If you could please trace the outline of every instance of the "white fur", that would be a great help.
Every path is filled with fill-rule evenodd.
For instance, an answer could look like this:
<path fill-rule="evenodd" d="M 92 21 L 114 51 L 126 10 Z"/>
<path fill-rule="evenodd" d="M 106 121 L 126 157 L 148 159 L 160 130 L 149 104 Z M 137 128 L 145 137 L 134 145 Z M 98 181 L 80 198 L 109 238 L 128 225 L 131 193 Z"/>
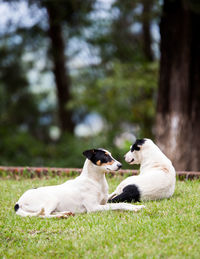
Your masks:
<path fill-rule="evenodd" d="M 140 151 L 132 151 L 134 152 L 129 151 L 125 156 L 125 161 L 131 164 L 141 164 L 140 169 L 140 174 L 136 176 L 131 176 L 122 181 L 113 193 L 109 195 L 109 199 L 113 198 L 118 195 L 122 193 L 123 189 L 128 185 L 134 184 L 138 187 L 140 194 L 140 200 L 155 200 L 159 199 L 168 198 L 172 196 L 174 192 L 175 188 L 176 176 L 175 170 L 171 162 L 161 151 L 153 142 L 153 141 L 149 139 L 144 139 L 146 140 L 144 144 L 140 146 Z"/>
<path fill-rule="evenodd" d="M 31 189 L 25 192 L 18 201 L 19 208 L 15 213 L 21 216 L 31 216 L 54 217 L 58 217 L 66 215 L 69 213 L 79 213 L 99 211 L 108 210 L 125 210 L 136 211 L 141 209 L 145 206 L 137 206 L 129 204 L 122 203 L 114 204 L 107 204 L 108 194 L 108 185 L 105 176 L 105 172 L 109 170 L 117 170 L 120 168 L 118 166 L 120 163 L 114 159 L 114 163 L 111 165 L 98 166 L 94 164 L 88 159 L 86 159 L 81 175 L 76 178 L 72 180 L 69 180 L 64 183 L 60 185 L 41 187 L 35 189 Z"/>

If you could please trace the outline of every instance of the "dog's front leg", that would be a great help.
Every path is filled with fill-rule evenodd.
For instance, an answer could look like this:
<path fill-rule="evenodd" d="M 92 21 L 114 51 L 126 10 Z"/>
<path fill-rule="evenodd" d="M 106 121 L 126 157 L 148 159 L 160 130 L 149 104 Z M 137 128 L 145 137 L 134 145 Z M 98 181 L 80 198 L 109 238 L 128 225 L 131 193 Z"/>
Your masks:
<path fill-rule="evenodd" d="M 134 205 L 126 203 L 116 203 L 112 204 L 112 203 L 110 204 L 102 205 L 98 205 L 95 207 L 90 209 L 88 212 L 102 211 L 115 210 L 124 210 L 137 212 L 137 211 L 142 209 L 146 207 L 143 205 Z"/>
<path fill-rule="evenodd" d="M 74 216 L 75 214 L 69 211 L 65 211 L 61 212 L 56 212 L 52 214 L 46 215 L 40 215 L 40 217 L 45 218 L 68 218 L 70 216 Z"/>

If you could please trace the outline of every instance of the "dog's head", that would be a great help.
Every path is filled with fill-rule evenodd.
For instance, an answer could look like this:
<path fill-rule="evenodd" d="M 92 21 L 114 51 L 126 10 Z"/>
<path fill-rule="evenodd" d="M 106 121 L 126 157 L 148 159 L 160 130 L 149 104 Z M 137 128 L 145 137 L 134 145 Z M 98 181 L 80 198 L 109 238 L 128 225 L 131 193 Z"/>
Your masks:
<path fill-rule="evenodd" d="M 148 141 L 152 141 L 151 140 L 145 139 L 137 139 L 134 144 L 130 147 L 130 151 L 126 153 L 124 157 L 125 157 L 125 161 L 130 164 L 140 164 L 141 162 L 142 156 L 141 152 L 144 147 L 147 143 Z"/>
<path fill-rule="evenodd" d="M 100 149 L 93 149 L 84 151 L 83 154 L 85 156 L 96 166 L 100 168 L 98 169 L 102 169 L 102 171 L 115 171 L 119 170 L 122 166 L 122 164 L 113 158 L 110 152 L 104 149 L 98 148 Z"/>

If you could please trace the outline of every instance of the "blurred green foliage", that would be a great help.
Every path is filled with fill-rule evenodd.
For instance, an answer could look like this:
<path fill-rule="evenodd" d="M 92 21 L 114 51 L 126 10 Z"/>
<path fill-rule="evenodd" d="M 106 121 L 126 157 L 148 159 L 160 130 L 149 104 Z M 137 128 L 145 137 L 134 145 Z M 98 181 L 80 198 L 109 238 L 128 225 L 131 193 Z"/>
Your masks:
<path fill-rule="evenodd" d="M 47 1 L 30 1 L 28 6 L 34 18 L 34 13 L 42 13 L 41 19 L 37 19 L 33 24 L 28 26 L 12 23 L 4 31 L 0 31 L 0 165 L 41 166 L 70 167 L 82 167 L 85 158 L 81 155 L 83 151 L 95 147 L 102 147 L 110 150 L 115 158 L 123 162 L 123 155 L 128 150 L 131 143 L 126 139 L 120 148 L 115 145 L 116 137 L 125 132 L 128 126 L 137 137 L 153 137 L 153 126 L 155 114 L 155 104 L 157 87 L 158 67 L 158 60 L 149 61 L 143 50 L 142 11 L 146 1 L 138 0 L 134 2 L 127 0 L 122 2 L 115 1 L 108 11 L 109 15 L 105 16 L 98 16 L 98 12 L 104 12 L 103 8 L 99 10 L 99 2 L 94 0 L 88 0 L 89 6 L 78 0 L 68 1 L 68 6 L 72 9 L 72 13 L 57 6 L 59 2 L 55 0 Z M 33 91 L 29 76 L 30 71 L 36 69 L 37 62 L 41 60 L 44 64 L 40 69 L 40 76 L 43 77 L 43 72 L 52 74 L 52 61 L 49 55 L 48 17 L 45 9 L 49 4 L 56 7 L 54 12 L 62 12 L 61 20 L 63 28 L 63 34 L 66 44 L 66 54 L 67 60 L 72 59 L 81 52 L 81 43 L 77 51 L 71 43 L 79 41 L 87 45 L 90 50 L 94 52 L 99 61 L 95 63 L 74 68 L 71 72 L 72 91 L 72 99 L 66 107 L 72 110 L 77 124 L 82 122 L 87 115 L 94 112 L 100 115 L 104 123 L 103 131 L 93 136 L 87 137 L 78 137 L 67 132 L 55 141 L 49 135 L 51 126 L 59 126 L 57 107 L 49 104 L 47 100 L 49 92 L 42 91 L 38 93 Z M 152 0 L 152 7 L 149 24 L 155 23 L 158 17 L 159 1 Z M 22 0 L 5 1 L 9 5 L 25 2 Z M 136 24 L 137 31 L 132 29 Z"/>
<path fill-rule="evenodd" d="M 153 122 L 155 114 L 155 107 L 157 83 L 158 66 L 157 62 L 149 63 L 142 63 L 134 66 L 133 64 L 121 64 L 120 62 L 116 62 L 106 71 L 106 75 L 99 78 L 93 76 L 94 71 L 90 69 L 81 71 L 79 73 L 80 77 L 76 77 L 75 79 L 73 91 L 73 99 L 70 106 L 74 109 L 85 109 L 89 112 L 95 111 L 101 115 L 106 120 L 107 128 L 107 134 L 114 132 L 114 138 L 118 134 L 123 131 L 123 124 L 127 123 L 141 126 L 138 135 L 139 136 L 153 137 L 152 130 Z M 80 90 L 80 84 L 82 85 Z"/>
<path fill-rule="evenodd" d="M 98 136 L 85 138 L 74 137 L 73 135 L 67 134 L 63 135 L 57 142 L 52 142 L 44 143 L 38 140 L 32 136 L 28 133 L 16 132 L 10 129 L 5 132 L 4 133 L 1 128 L 0 133 L 1 138 L 0 145 L 0 165 L 5 166 L 11 165 L 14 166 L 35 166 L 58 167 L 73 167 L 77 168 L 82 167 L 85 160 L 85 157 L 81 154 L 84 150 L 93 148 L 98 147 L 102 147 L 112 151 L 112 155 L 117 159 L 124 163 L 124 166 L 128 168 L 126 163 L 121 159 L 125 153 L 129 149 L 130 143 L 127 142 L 122 149 L 115 148 L 113 144 L 108 142 L 106 135 L 100 134 Z"/>

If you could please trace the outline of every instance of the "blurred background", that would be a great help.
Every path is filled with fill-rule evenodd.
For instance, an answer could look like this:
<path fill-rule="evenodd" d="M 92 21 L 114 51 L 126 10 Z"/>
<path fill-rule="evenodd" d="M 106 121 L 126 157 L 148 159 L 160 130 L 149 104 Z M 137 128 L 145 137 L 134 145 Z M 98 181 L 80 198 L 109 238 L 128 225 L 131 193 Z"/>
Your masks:
<path fill-rule="evenodd" d="M 84 160 L 82 152 L 88 148 L 103 147 L 111 151 L 114 157 L 123 162 L 123 156 L 135 139 L 145 137 L 152 138 L 173 162 L 177 170 L 200 170 L 200 32 L 200 2 L 196 0 L 62 0 L 0 0 L 0 165 L 75 167 L 82 167 Z M 125 162 L 123 168 L 129 168 Z"/>

